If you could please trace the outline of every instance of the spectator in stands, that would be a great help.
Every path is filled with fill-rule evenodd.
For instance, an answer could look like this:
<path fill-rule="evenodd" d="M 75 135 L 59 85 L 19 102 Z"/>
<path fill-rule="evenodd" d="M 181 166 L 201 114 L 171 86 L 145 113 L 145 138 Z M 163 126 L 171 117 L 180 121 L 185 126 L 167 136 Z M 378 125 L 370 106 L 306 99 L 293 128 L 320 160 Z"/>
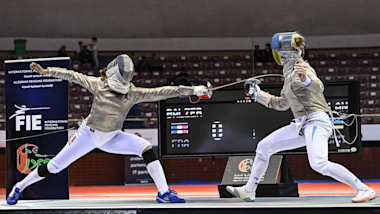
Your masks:
<path fill-rule="evenodd" d="M 79 56 L 79 54 L 83 48 L 83 43 L 84 42 L 80 41 L 78 43 L 78 49 L 77 47 L 76 52 Z"/>
<path fill-rule="evenodd" d="M 260 49 L 259 45 L 255 45 L 254 48 L 254 61 L 257 62 L 262 62 L 263 60 L 263 50 Z"/>
<path fill-rule="evenodd" d="M 151 71 L 149 65 L 149 63 L 146 57 L 147 56 L 142 56 L 138 63 L 138 72 L 149 72 Z"/>
<path fill-rule="evenodd" d="M 151 57 L 148 59 L 149 65 L 150 70 L 153 71 L 157 71 L 162 72 L 163 68 L 163 66 L 161 62 L 157 56 L 158 55 L 154 52 L 153 52 Z"/>
<path fill-rule="evenodd" d="M 196 76 L 194 77 L 193 78 L 190 83 L 192 86 L 195 86 L 203 84 L 202 83 L 202 81 Z"/>
<path fill-rule="evenodd" d="M 93 64 L 93 59 L 91 51 L 88 49 L 87 45 L 83 45 L 81 51 L 79 53 L 79 62 L 82 64 Z"/>
<path fill-rule="evenodd" d="M 268 42 L 265 46 L 265 49 L 263 51 L 263 61 L 266 62 L 274 62 L 273 56 L 272 53 L 271 45 Z"/>
<path fill-rule="evenodd" d="M 91 39 L 91 43 L 88 44 L 89 49 L 92 55 L 92 64 L 94 68 L 94 69 L 98 69 L 99 67 L 98 51 L 97 46 L 97 37 L 92 37 Z"/>
<path fill-rule="evenodd" d="M 131 52 L 129 55 L 135 66 L 137 69 L 138 64 L 138 60 L 135 55 L 135 52 Z"/>
<path fill-rule="evenodd" d="M 84 42 L 80 41 L 78 42 L 78 46 L 74 54 L 71 59 L 74 65 L 75 64 L 79 64 L 80 60 L 80 59 L 79 55 L 81 51 L 83 48 L 83 43 Z"/>
<path fill-rule="evenodd" d="M 183 67 L 181 67 L 181 71 L 172 78 L 169 78 L 166 85 L 175 86 L 182 85 L 186 86 L 190 86 L 192 85 L 188 80 L 188 74 L 185 72 Z"/>
<path fill-rule="evenodd" d="M 157 203 L 185 203 L 184 199 L 178 197 L 175 191 L 173 191 L 168 187 L 163 169 L 160 162 L 156 157 L 149 142 L 144 139 L 134 135 L 121 131 L 125 118 L 128 114 L 131 107 L 137 103 L 146 102 L 151 102 L 181 96 L 187 96 L 194 95 L 201 96 L 210 94 L 205 86 L 196 86 L 192 87 L 184 86 L 169 86 L 154 88 L 145 88 L 135 87 L 131 82 L 134 71 L 134 66 L 132 61 L 128 55 L 119 55 L 109 63 L 106 69 L 101 72 L 101 77 L 95 77 L 89 76 L 73 71 L 62 68 L 52 67 L 45 69 L 36 63 L 30 63 L 30 69 L 41 74 L 49 74 L 53 77 L 59 78 L 79 84 L 87 89 L 95 95 L 90 114 L 82 122 L 81 126 L 78 131 L 58 154 L 47 163 L 39 166 L 22 180 L 15 184 L 7 199 L 8 205 L 13 205 L 17 203 L 24 189 L 33 184 L 44 179 L 49 175 L 56 174 L 66 168 L 72 163 L 94 149 L 98 148 L 106 152 L 120 154 L 137 155 L 144 158 L 146 164 L 147 170 L 157 186 L 158 192 L 156 199 Z"/>
<path fill-rule="evenodd" d="M 60 57 L 67 57 L 68 55 L 66 51 L 66 45 L 62 45 L 58 51 L 57 52 L 57 56 Z"/>

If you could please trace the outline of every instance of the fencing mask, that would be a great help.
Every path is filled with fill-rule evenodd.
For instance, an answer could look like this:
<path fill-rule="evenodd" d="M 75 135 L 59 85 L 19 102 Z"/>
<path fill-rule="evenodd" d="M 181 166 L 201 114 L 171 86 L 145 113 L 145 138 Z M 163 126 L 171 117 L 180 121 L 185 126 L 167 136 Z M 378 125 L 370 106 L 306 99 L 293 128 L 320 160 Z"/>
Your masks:
<path fill-rule="evenodd" d="M 133 77 L 134 67 L 132 59 L 128 56 L 128 55 L 124 54 L 118 56 L 114 59 L 107 65 L 107 69 L 106 73 L 107 77 L 107 82 L 110 88 L 114 91 L 122 94 L 126 94 L 129 90 L 131 85 L 131 81 Z"/>
<path fill-rule="evenodd" d="M 304 39 L 301 35 L 296 32 L 286 32 L 282 33 L 276 33 L 272 38 L 272 53 L 275 60 L 277 64 L 282 65 L 284 65 L 288 59 L 296 59 L 304 56 L 304 45 L 305 47 Z"/>

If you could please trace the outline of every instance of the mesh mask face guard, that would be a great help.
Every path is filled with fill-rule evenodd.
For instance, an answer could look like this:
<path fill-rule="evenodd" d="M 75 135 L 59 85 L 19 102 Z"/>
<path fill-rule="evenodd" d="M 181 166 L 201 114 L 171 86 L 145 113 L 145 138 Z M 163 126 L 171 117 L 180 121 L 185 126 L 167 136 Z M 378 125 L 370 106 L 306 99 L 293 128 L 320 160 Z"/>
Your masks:
<path fill-rule="evenodd" d="M 118 93 L 125 94 L 129 91 L 130 83 L 130 82 L 125 80 L 121 75 L 118 66 L 115 66 L 110 69 L 106 71 L 107 78 L 107 82 L 110 88 L 114 91 Z"/>
<path fill-rule="evenodd" d="M 283 33 L 276 33 L 272 38 L 272 44 L 271 42 L 273 58 L 275 59 L 276 63 L 280 65 L 284 65 L 284 61 L 286 61 L 286 57 L 294 57 L 297 55 L 303 57 L 305 51 L 301 50 L 301 53 L 295 48 L 292 45 L 292 39 L 294 35 L 299 34 L 295 32 L 285 32 Z"/>
<path fill-rule="evenodd" d="M 114 59 L 107 65 L 107 69 L 106 73 L 107 77 L 107 82 L 110 87 L 112 90 L 122 94 L 126 94 L 128 92 L 131 85 L 130 83 L 133 77 L 134 69 L 133 61 L 132 60 L 128 55 L 124 54 L 118 56 Z"/>

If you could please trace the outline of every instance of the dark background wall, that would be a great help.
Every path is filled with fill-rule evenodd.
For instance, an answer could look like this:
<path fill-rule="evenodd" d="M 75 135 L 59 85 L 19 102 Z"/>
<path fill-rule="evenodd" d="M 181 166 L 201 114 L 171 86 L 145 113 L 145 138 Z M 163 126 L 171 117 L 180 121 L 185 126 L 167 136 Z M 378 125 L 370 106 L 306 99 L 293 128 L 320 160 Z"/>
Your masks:
<path fill-rule="evenodd" d="M 135 1 L 131 0 L 64 0 L 28 0 L 6 1 L 2 0 L 0 4 L 1 11 L 0 16 L 0 37 L 38 37 L 69 38 L 90 37 L 94 35 L 104 38 L 155 38 L 188 37 L 267 37 L 278 31 L 298 30 L 306 35 L 334 35 L 357 34 L 369 34 L 380 33 L 380 14 L 378 10 L 380 6 L 380 1 L 374 0 L 361 1 L 357 0 L 332 0 L 328 1 L 312 0 L 272 0 L 268 1 L 256 0 L 142 0 Z"/>
<path fill-rule="evenodd" d="M 70 185 L 119 185 L 124 183 L 124 155 L 109 154 L 102 152 L 92 152 L 73 163 L 69 168 L 70 172 Z M 225 166 L 227 162 L 227 157 L 218 157 L 214 159 L 207 157 L 201 158 L 167 159 L 161 160 L 169 183 L 177 183 L 190 181 L 221 182 Z M 330 160 L 342 164 L 350 170 L 361 179 L 379 179 L 380 175 L 380 171 L 378 169 L 380 147 L 364 147 L 362 153 L 358 154 L 338 154 L 330 155 Z M 331 179 L 313 171 L 310 167 L 306 155 L 288 155 L 287 157 L 293 178 L 297 180 L 327 180 Z M 0 178 L 5 178 L 5 155 L 0 153 Z M 0 188 L 5 188 L 5 179 L 0 179 Z"/>

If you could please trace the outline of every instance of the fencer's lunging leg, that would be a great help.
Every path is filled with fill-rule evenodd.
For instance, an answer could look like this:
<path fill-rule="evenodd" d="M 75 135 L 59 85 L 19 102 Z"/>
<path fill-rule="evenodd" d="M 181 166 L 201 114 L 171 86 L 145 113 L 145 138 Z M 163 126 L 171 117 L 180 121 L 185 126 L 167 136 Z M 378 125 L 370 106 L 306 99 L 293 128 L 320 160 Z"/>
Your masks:
<path fill-rule="evenodd" d="M 160 162 L 156 157 L 156 156 L 153 151 L 151 146 L 148 146 L 144 151 L 142 155 L 143 158 L 146 164 L 146 167 L 149 173 L 157 187 L 158 191 L 162 194 L 166 193 L 169 189 L 162 166 Z"/>
<path fill-rule="evenodd" d="M 99 149 L 110 153 L 123 154 L 130 154 L 137 155 L 143 158 L 146 164 L 146 167 L 148 172 L 152 178 L 159 192 L 155 200 L 159 203 L 183 203 L 186 201 L 176 195 L 175 191 L 171 191 L 168 186 L 165 176 L 164 171 L 161 164 L 154 153 L 151 145 L 148 141 L 142 138 L 132 134 L 125 133 L 121 131 L 109 141 Z"/>
<path fill-rule="evenodd" d="M 16 184 L 15 187 L 17 187 L 21 190 L 19 191 L 23 191 L 24 189 L 32 184 L 42 180 L 46 177 L 44 176 L 40 176 L 40 173 L 38 173 L 38 169 L 42 167 L 40 166 L 34 170 L 21 181 Z M 48 164 L 43 164 L 46 165 Z"/>
<path fill-rule="evenodd" d="M 80 128 L 78 132 L 52 160 L 46 164 L 42 165 L 35 169 L 28 175 L 24 179 L 17 183 L 16 183 L 15 187 L 19 188 L 21 192 L 27 187 L 37 182 L 42 180 L 49 175 L 58 173 L 67 167 L 73 162 L 95 148 L 95 146 L 92 142 L 87 132 L 84 128 Z"/>
<path fill-rule="evenodd" d="M 169 190 L 164 173 L 163 169 L 159 161 L 156 157 L 153 151 L 150 143 L 145 139 L 135 135 L 126 133 L 121 131 L 109 142 L 108 142 L 99 149 L 111 153 L 130 155 L 130 154 L 137 155 L 143 158 L 146 164 L 147 169 L 149 173 L 157 187 L 158 191 L 163 194 Z"/>
<path fill-rule="evenodd" d="M 325 176 L 333 177 L 336 180 L 351 186 L 357 190 L 368 187 L 364 184 L 352 173 L 346 168 L 339 164 L 328 161 L 328 140 L 331 132 L 327 129 L 322 126 L 314 125 L 310 125 L 305 127 L 305 135 L 307 151 L 310 166 L 314 170 Z"/>
<path fill-rule="evenodd" d="M 273 132 L 262 140 L 259 143 L 256 150 L 256 154 L 254 162 L 252 167 L 252 171 L 249 179 L 245 187 L 247 192 L 255 192 L 258 184 L 260 180 L 264 175 L 267 169 L 269 162 L 270 157 L 277 152 L 294 149 L 304 146 L 305 142 L 304 138 L 298 135 L 295 124 L 292 123 Z"/>
<path fill-rule="evenodd" d="M 261 177 L 263 177 L 268 167 L 269 163 L 269 158 L 267 157 L 262 156 L 261 154 L 256 152 L 256 154 L 252 168 L 252 171 L 249 179 L 246 185 L 246 191 L 249 192 L 255 192 L 260 181 Z"/>

